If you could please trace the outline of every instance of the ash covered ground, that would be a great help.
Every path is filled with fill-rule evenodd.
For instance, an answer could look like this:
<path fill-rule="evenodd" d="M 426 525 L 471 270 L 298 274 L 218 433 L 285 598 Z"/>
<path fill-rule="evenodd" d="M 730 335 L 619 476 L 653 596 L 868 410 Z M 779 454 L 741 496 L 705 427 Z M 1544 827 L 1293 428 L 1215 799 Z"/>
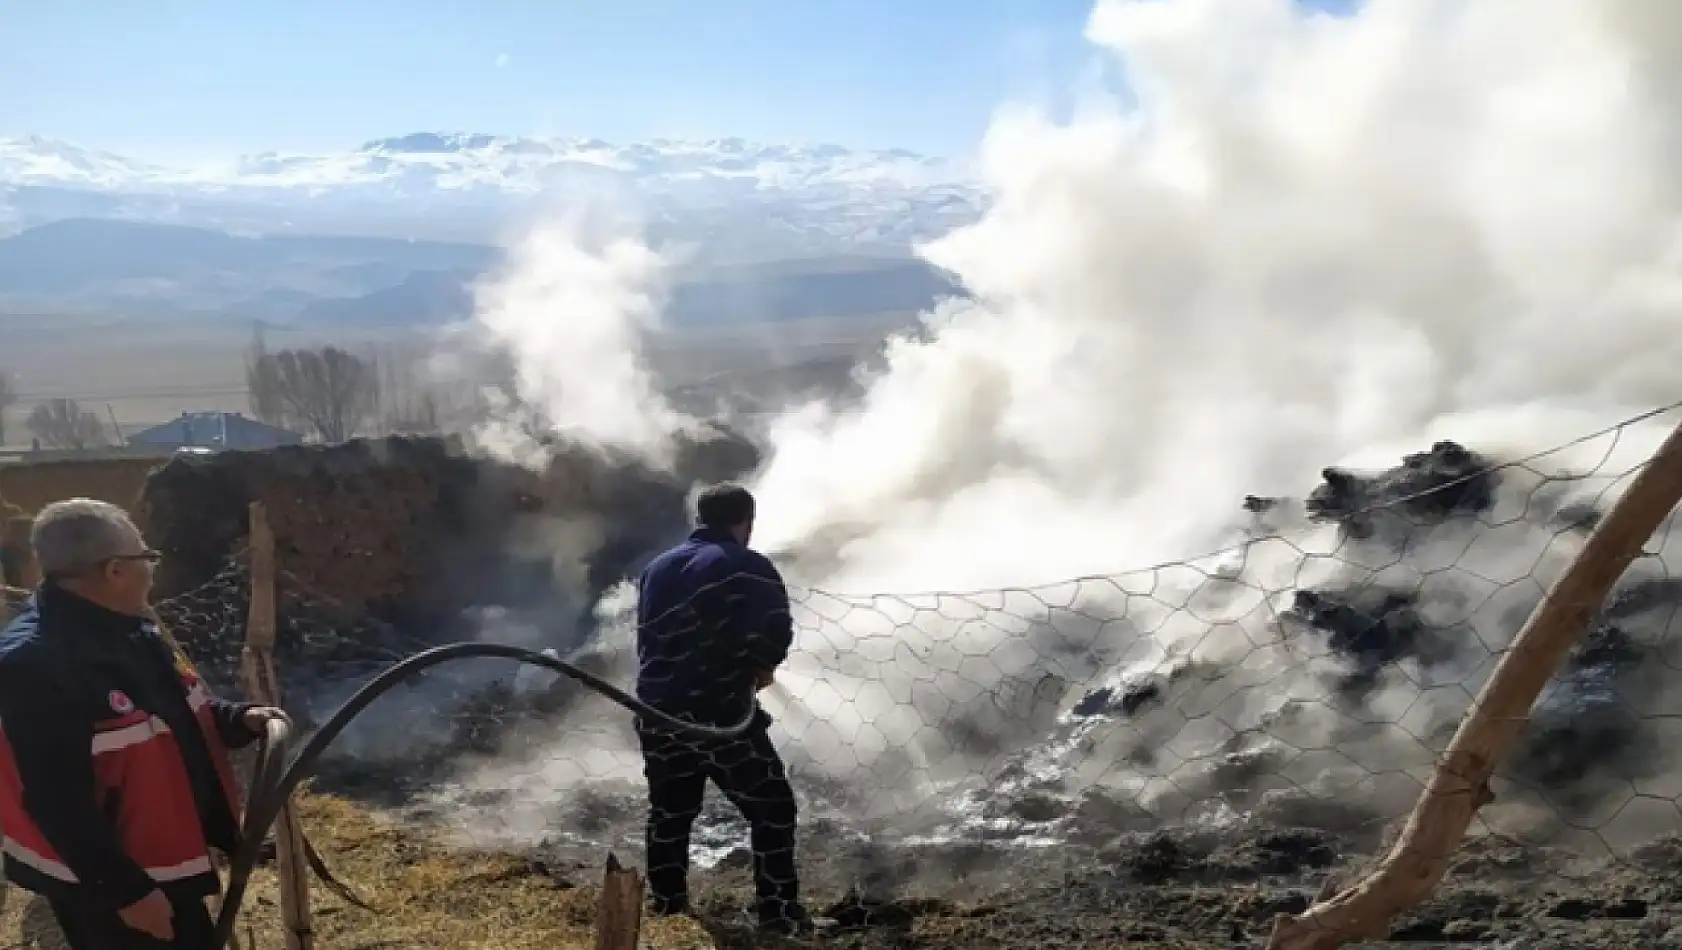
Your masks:
<path fill-rule="evenodd" d="M 1602 513 L 1606 479 L 1550 476 L 1445 441 L 1375 474 L 1330 469 L 1304 499 L 1248 497 L 1234 547 L 1197 562 L 1025 591 L 924 598 L 850 597 L 796 588 L 801 648 L 766 699 L 804 804 L 803 864 L 814 900 L 850 925 L 854 946 L 1225 946 L 1261 938 L 1274 914 L 1301 909 L 1330 878 L 1349 880 L 1384 845 L 1497 655 Z M 1682 591 L 1655 556 L 1637 561 L 1547 692 L 1444 890 L 1431 904 L 1398 920 L 1391 939 L 1413 943 L 1483 941 L 1537 947 L 1682 946 L 1682 848 L 1666 694 L 1675 657 L 1669 631 Z M 385 725 L 327 765 L 319 787 L 376 803 L 401 820 L 445 829 L 462 845 L 526 851 L 552 874 L 589 883 L 605 849 L 641 853 L 641 771 L 623 713 L 568 683 L 501 668 L 418 683 L 403 705 L 429 704 L 429 721 L 398 732 Z M 724 938 L 749 892 L 745 830 L 727 804 L 714 796 L 696 834 L 697 885 Z M 619 682 L 633 674 L 623 591 L 609 590 L 596 609 L 594 635 L 570 656 Z"/>

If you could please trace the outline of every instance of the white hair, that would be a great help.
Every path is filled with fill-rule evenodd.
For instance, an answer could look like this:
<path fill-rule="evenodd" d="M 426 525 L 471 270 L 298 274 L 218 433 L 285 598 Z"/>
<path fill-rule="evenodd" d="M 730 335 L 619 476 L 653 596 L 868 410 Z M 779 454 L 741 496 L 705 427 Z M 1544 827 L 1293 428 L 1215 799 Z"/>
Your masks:
<path fill-rule="evenodd" d="M 123 546 L 137 530 L 128 514 L 117 505 L 86 498 L 76 498 L 48 504 L 34 517 L 31 539 L 38 565 L 43 575 L 68 575 L 85 571 L 105 560 L 123 553 Z"/>

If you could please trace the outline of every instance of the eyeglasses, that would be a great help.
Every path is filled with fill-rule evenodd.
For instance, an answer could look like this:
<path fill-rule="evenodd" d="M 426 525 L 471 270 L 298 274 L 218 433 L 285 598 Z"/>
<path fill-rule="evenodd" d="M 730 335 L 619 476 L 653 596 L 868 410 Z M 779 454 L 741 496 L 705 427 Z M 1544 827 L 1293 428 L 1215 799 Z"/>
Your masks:
<path fill-rule="evenodd" d="M 101 573 L 107 567 L 116 563 L 133 563 L 144 562 L 155 567 L 163 558 L 162 552 L 148 549 L 138 553 L 113 555 L 101 559 L 84 568 L 62 571 L 47 571 L 47 579 L 55 579 L 64 580 Z"/>

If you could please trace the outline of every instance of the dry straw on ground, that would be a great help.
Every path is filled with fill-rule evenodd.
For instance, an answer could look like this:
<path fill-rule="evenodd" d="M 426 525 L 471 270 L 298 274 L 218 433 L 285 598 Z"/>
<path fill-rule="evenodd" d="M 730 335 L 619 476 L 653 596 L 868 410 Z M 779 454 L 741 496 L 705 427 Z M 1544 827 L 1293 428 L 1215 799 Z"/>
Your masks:
<path fill-rule="evenodd" d="M 596 950 L 597 869 L 575 883 L 559 878 L 537 862 L 515 855 L 449 849 L 426 831 L 388 821 L 358 805 L 335 797 L 306 794 L 298 799 L 301 823 L 334 871 L 374 912 L 351 905 L 324 887 L 312 890 L 318 948 L 326 950 Z M 930 950 L 1003 950 L 1016 947 L 1151 950 L 1210 950 L 1227 945 L 1219 940 L 1189 942 L 1137 932 L 1139 923 L 1122 914 L 1072 940 L 1055 911 L 1023 927 L 1002 927 L 985 915 L 955 911 L 921 918 L 906 931 L 878 930 L 842 934 L 823 943 L 839 950 L 886 950 L 891 947 Z M 707 928 L 692 918 L 644 919 L 641 950 L 776 950 L 812 944 L 754 934 L 751 927 L 714 920 Z M 0 904 L 0 950 L 59 950 L 63 945 L 43 901 L 15 889 Z M 281 950 L 284 944 L 278 901 L 278 878 L 265 866 L 254 876 L 237 933 L 242 950 Z"/>
<path fill-rule="evenodd" d="M 530 861 L 513 856 L 449 851 L 412 832 L 382 821 L 353 804 L 331 797 L 307 796 L 300 801 L 302 823 L 339 875 L 375 912 L 354 908 L 322 888 L 314 893 L 318 946 L 335 950 L 395 950 L 399 948 L 447 948 L 463 950 L 594 950 L 595 887 L 572 887 L 558 881 Z M 282 946 L 277 879 L 267 868 L 255 875 L 238 932 L 244 950 L 278 950 Z M 43 903 L 14 890 L 0 919 L 0 947 L 53 945 L 42 933 L 48 921 Z M 689 919 L 651 920 L 644 926 L 644 946 L 652 950 L 702 950 L 715 944 L 700 925 Z"/>
<path fill-rule="evenodd" d="M 336 874 L 376 911 L 360 910 L 319 889 L 314 896 L 319 945 L 336 948 L 369 947 L 461 948 L 465 950 L 565 950 L 593 948 L 597 889 L 563 884 L 530 860 L 508 855 L 450 851 L 407 829 L 382 821 L 340 798 L 309 796 L 300 801 L 300 822 L 331 862 Z M 243 919 L 257 936 L 257 950 L 281 946 L 277 879 L 265 869 L 254 882 Z M 691 920 L 651 921 L 645 929 L 645 945 L 653 950 L 697 950 L 714 946 L 707 934 Z"/>

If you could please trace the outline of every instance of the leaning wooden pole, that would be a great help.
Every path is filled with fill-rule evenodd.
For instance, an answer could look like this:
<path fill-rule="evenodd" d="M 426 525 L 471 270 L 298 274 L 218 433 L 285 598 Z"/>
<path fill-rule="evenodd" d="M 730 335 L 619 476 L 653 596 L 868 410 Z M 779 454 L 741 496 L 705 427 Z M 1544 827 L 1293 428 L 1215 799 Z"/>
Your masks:
<path fill-rule="evenodd" d="M 0 628 L 9 623 L 14 613 L 12 605 L 14 601 L 21 601 L 25 593 L 22 589 L 14 588 L 10 586 L 4 563 L 0 561 Z"/>
<path fill-rule="evenodd" d="M 12 517 L 0 522 L 0 551 L 4 551 L 5 557 L 0 563 L 0 625 L 8 623 L 15 612 L 14 604 L 20 604 L 27 598 L 28 592 L 40 583 L 38 564 L 34 556 L 31 539 L 32 519 L 27 517 Z"/>
<path fill-rule="evenodd" d="M 1277 916 L 1267 950 L 1331 950 L 1351 942 L 1384 936 L 1394 915 L 1423 901 L 1436 889 L 1476 812 L 1493 798 L 1487 784 L 1527 720 L 1532 705 L 1606 599 L 1612 587 L 1682 497 L 1682 425 L 1678 426 L 1613 506 L 1513 640 L 1466 715 L 1394 847 L 1369 877 L 1328 899 L 1318 901 L 1299 916 Z"/>
<path fill-rule="evenodd" d="M 275 555 L 273 538 L 262 502 L 249 505 L 249 611 L 246 638 L 241 657 L 241 677 L 249 699 L 257 704 L 278 706 L 281 699 L 273 664 L 273 652 L 276 635 Z M 286 950 L 313 950 L 314 944 L 305 846 L 293 807 L 289 801 L 280 812 L 275 825 L 277 867 L 280 879 L 280 898 Z"/>

